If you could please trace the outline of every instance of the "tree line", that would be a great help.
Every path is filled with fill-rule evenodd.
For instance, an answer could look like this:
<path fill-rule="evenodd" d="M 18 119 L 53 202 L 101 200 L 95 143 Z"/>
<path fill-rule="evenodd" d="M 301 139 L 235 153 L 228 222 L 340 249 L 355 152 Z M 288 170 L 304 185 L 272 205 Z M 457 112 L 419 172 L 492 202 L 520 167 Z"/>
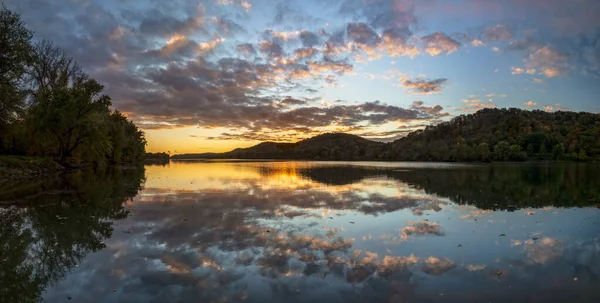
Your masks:
<path fill-rule="evenodd" d="M 449 121 L 413 132 L 404 137 L 387 144 L 371 141 L 354 135 L 337 133 L 320 135 L 295 143 L 281 143 L 265 142 L 249 148 L 241 148 L 225 153 L 216 153 L 177 155 L 172 159 L 199 158 L 281 159 L 328 160 L 420 161 L 469 162 L 486 162 L 539 160 L 550 161 L 560 160 L 579 161 L 600 160 L 600 115 L 586 112 L 547 112 L 538 110 L 530 111 L 511 108 L 509 109 L 484 109 L 472 114 L 458 116 Z"/>
<path fill-rule="evenodd" d="M 9 10 L 3 4 L 0 8 L 0 155 L 14 155 L 51 157 L 63 164 L 76 165 L 84 163 L 116 163 L 140 161 L 144 158 L 146 142 L 143 132 L 139 129 L 121 113 L 111 109 L 111 98 L 103 93 L 103 86 L 84 72 L 78 63 L 50 41 L 34 41 L 32 32 L 26 28 L 19 15 Z"/>
<path fill-rule="evenodd" d="M 587 161 L 600 159 L 600 115 L 586 112 L 547 112 L 539 110 L 530 111 L 513 108 L 508 109 L 484 109 L 472 114 L 459 116 L 449 121 L 411 133 L 407 137 L 394 141 L 383 156 L 384 159 L 393 160 L 432 161 L 481 161 L 485 162 L 494 161 L 557 160 Z"/>

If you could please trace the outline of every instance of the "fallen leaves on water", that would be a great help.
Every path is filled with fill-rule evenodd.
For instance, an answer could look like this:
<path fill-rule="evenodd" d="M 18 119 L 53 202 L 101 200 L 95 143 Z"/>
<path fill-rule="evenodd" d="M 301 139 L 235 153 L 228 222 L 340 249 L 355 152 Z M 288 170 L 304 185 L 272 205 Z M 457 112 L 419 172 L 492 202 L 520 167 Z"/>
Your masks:
<path fill-rule="evenodd" d="M 496 271 L 495 273 L 498 277 L 502 275 L 502 271 Z"/>

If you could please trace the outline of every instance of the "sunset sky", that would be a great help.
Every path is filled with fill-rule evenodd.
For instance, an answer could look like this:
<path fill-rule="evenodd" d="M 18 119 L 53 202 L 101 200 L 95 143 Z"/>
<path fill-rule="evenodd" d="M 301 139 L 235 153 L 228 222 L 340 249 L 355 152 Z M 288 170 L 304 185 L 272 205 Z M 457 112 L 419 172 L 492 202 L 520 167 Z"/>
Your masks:
<path fill-rule="evenodd" d="M 383 141 L 392 140 L 418 128 L 483 108 L 514 107 L 552 111 L 561 110 L 600 112 L 600 0 L 300 0 L 296 1 L 274 0 L 7 0 L 4 4 L 20 14 L 37 39 L 50 39 L 74 57 L 89 74 L 105 85 L 105 93 L 111 96 L 114 108 L 124 113 L 146 132 L 149 151 L 168 151 L 172 153 L 215 152 L 250 146 L 264 140 L 293 141 L 327 131 L 348 132 Z"/>

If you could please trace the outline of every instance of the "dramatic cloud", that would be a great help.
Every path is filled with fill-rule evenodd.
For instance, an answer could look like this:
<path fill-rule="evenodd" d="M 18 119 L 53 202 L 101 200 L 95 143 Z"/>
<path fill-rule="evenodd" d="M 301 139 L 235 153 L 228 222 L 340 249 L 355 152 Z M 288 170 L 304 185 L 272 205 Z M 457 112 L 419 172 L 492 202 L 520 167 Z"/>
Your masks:
<path fill-rule="evenodd" d="M 300 59 L 301 58 L 306 58 L 311 57 L 317 53 L 317 51 L 316 49 L 311 47 L 306 47 L 308 48 L 301 48 L 294 51 L 296 58 Z"/>
<path fill-rule="evenodd" d="M 380 40 L 379 35 L 368 25 L 364 23 L 349 23 L 347 26 L 347 35 L 350 40 L 359 44 L 368 45 L 373 45 L 377 44 Z"/>
<path fill-rule="evenodd" d="M 412 221 L 407 224 L 410 225 L 401 229 L 401 238 L 404 240 L 408 239 L 409 236 L 416 235 L 431 235 L 442 236 L 445 234 L 441 230 L 439 223 L 425 221 L 417 222 L 412 222 Z"/>
<path fill-rule="evenodd" d="M 312 32 L 305 30 L 304 30 L 300 32 L 300 38 L 304 47 L 312 47 L 316 46 L 320 44 L 320 40 L 319 36 Z"/>
<path fill-rule="evenodd" d="M 442 86 L 447 82 L 447 79 L 443 78 L 430 80 L 417 78 L 412 80 L 410 79 L 405 79 L 400 83 L 404 87 L 410 89 L 409 93 L 416 94 L 434 94 L 441 93 Z"/>
<path fill-rule="evenodd" d="M 536 240 L 531 239 L 523 241 L 517 240 L 513 240 L 512 243 L 513 246 L 522 246 L 526 258 L 528 263 L 535 264 L 547 264 L 563 256 L 563 245 L 558 240 L 548 237 L 544 237 Z"/>
<path fill-rule="evenodd" d="M 545 89 L 550 93 L 555 89 L 550 83 L 561 76 L 600 78 L 599 2 L 591 0 L 577 0 L 577 6 L 559 0 L 537 1 L 508 0 L 501 3 L 485 0 L 470 0 L 448 4 L 436 1 L 388 0 L 348 0 L 317 2 L 280 1 L 274 4 L 241 0 L 216 0 L 196 2 L 184 0 L 154 1 L 146 5 L 139 5 L 134 1 L 73 1 L 7 0 L 7 6 L 21 14 L 38 39 L 50 39 L 74 57 L 90 75 L 102 82 L 115 107 L 145 129 L 165 129 L 195 126 L 202 128 L 221 127 L 228 129 L 227 134 L 249 137 L 267 137 L 266 132 L 318 128 L 314 131 L 362 129 L 363 133 L 389 138 L 404 135 L 396 126 L 383 130 L 370 127 L 405 119 L 414 120 L 415 124 L 432 123 L 445 117 L 440 106 L 413 103 L 409 96 L 396 96 L 383 90 L 377 92 L 378 104 L 354 92 L 361 89 L 352 78 L 364 74 L 378 75 L 373 82 L 391 80 L 388 85 L 402 86 L 411 94 L 440 94 L 448 82 L 445 78 L 429 79 L 424 76 L 409 78 L 386 73 L 390 64 L 416 75 L 426 72 L 433 60 L 450 79 L 484 57 L 470 56 L 470 52 L 484 53 L 491 49 L 490 59 L 505 55 L 506 66 L 490 65 L 490 69 L 509 70 L 512 74 L 532 75 L 523 84 L 549 83 Z M 486 98 L 470 98 L 463 109 L 468 111 L 497 106 Z M 452 23 L 452 30 L 439 26 L 446 23 L 445 18 L 456 20 L 476 20 L 481 26 L 473 27 L 459 21 Z M 385 112 L 359 112 L 373 104 L 387 105 Z M 488 88 L 483 76 L 470 91 Z M 449 96 L 454 108 L 460 109 L 460 96 Z M 465 78 L 457 77 L 456 88 L 467 84 Z M 282 102 L 288 98 L 308 102 L 294 104 Z M 323 97 L 317 102 L 309 102 L 306 96 Z M 595 87 L 587 86 L 583 91 L 596 91 Z M 265 16 L 265 23 L 255 22 Z M 361 96 L 356 101 L 347 96 Z M 250 136 L 252 131 L 265 133 Z M 523 100 L 536 98 L 528 95 Z M 494 83 L 504 83 L 500 78 Z"/>
<path fill-rule="evenodd" d="M 499 24 L 485 28 L 484 32 L 484 36 L 487 41 L 493 42 L 506 41 L 512 38 L 513 34 L 511 30 L 507 27 L 504 25 Z"/>
<path fill-rule="evenodd" d="M 284 56 L 284 52 L 282 47 L 278 42 L 272 41 L 265 41 L 260 44 L 260 50 L 263 54 L 267 55 L 267 57 L 272 59 L 275 58 L 281 58 Z"/>
<path fill-rule="evenodd" d="M 559 52 L 547 46 L 538 49 L 532 53 L 527 57 L 526 66 L 529 69 L 536 69 L 540 71 L 540 73 L 549 78 L 558 76 L 567 72 L 567 55 Z"/>
<path fill-rule="evenodd" d="M 423 43 L 425 52 L 431 56 L 436 56 L 442 54 L 450 54 L 457 51 L 461 44 L 455 40 L 443 33 L 439 32 L 426 36 L 420 38 L 421 42 Z"/>
<path fill-rule="evenodd" d="M 441 275 L 451 270 L 456 267 L 455 262 L 449 259 L 442 259 L 434 257 L 429 257 L 423 261 L 421 268 L 422 271 L 428 274 L 433 275 Z"/>
<path fill-rule="evenodd" d="M 253 45 L 249 43 L 243 43 L 245 44 L 240 44 L 236 46 L 236 49 L 240 52 L 244 54 L 256 54 L 256 51 Z"/>
<path fill-rule="evenodd" d="M 427 113 L 436 115 L 441 116 L 443 116 L 448 115 L 440 112 L 443 110 L 443 107 L 439 105 L 436 105 L 432 107 L 429 107 L 425 106 L 423 101 L 414 101 L 412 104 L 411 108 L 422 111 Z"/>

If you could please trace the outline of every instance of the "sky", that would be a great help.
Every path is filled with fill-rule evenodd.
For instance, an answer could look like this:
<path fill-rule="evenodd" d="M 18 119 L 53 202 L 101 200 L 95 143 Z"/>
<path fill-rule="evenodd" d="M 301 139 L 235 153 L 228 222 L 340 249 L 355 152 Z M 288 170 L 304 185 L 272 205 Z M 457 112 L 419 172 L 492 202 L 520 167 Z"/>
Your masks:
<path fill-rule="evenodd" d="M 503 108 L 512 107 L 550 111 L 562 110 L 600 112 L 600 1 L 592 0 L 278 0 L 5 0 L 6 7 L 19 13 L 36 38 L 52 40 L 80 63 L 85 71 L 105 86 L 104 92 L 112 98 L 113 108 L 123 113 L 145 131 L 148 142 L 147 151 L 178 153 L 220 152 L 253 145 L 263 141 L 292 142 L 324 132 L 346 132 L 381 141 L 391 141 L 417 129 L 485 108 Z"/>

